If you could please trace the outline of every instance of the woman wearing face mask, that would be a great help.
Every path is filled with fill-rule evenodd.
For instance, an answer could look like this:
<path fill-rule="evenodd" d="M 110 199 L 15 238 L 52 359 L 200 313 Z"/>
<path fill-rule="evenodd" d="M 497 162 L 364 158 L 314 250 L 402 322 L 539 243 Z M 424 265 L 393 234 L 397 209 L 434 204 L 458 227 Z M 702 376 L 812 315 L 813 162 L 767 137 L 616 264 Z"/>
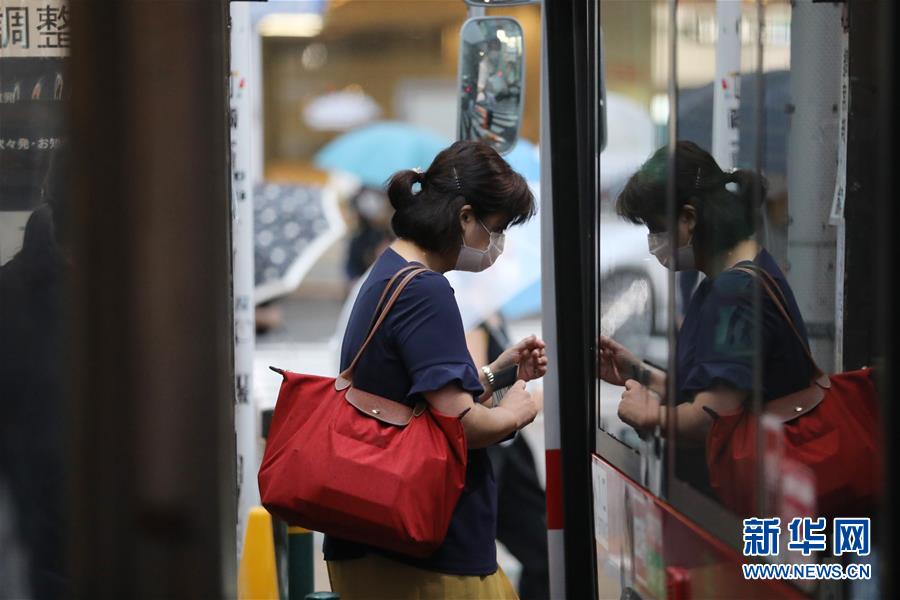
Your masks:
<path fill-rule="evenodd" d="M 465 488 L 456 506 L 445 541 L 435 553 L 426 559 L 416 559 L 330 537 L 325 538 L 324 551 L 333 590 L 346 600 L 362 598 L 515 598 L 515 592 L 497 564 L 495 549 L 497 510 L 496 487 L 486 449 L 533 421 L 540 407 L 525 389 L 525 381 L 543 376 L 547 363 L 543 342 L 532 335 L 504 352 L 491 364 L 477 369 L 467 349 L 461 317 L 450 284 L 442 274 L 450 270 L 483 271 L 501 257 L 505 228 L 524 222 L 534 214 L 534 199 L 525 181 L 488 145 L 476 142 L 458 142 L 437 155 L 427 172 L 403 171 L 392 176 L 387 193 L 396 211 L 391 224 L 397 239 L 378 257 L 361 289 L 351 312 L 342 345 L 341 370 L 346 368 L 367 335 L 378 301 L 388 282 L 397 272 L 412 265 L 428 267 L 404 289 L 355 369 L 354 387 L 412 406 L 423 397 L 433 409 L 448 415 L 461 415 L 469 450 Z M 515 371 L 516 382 L 495 407 L 491 392 L 499 371 Z"/>
<path fill-rule="evenodd" d="M 757 276 L 737 270 L 732 267 L 751 267 L 765 272 L 777 283 L 791 317 L 806 340 L 806 331 L 790 286 L 772 256 L 754 238 L 760 202 L 765 199 L 765 181 L 753 172 L 742 170 L 723 172 L 709 154 L 692 142 L 678 141 L 676 148 L 676 185 L 677 231 L 666 232 L 667 147 L 660 148 L 630 179 L 617 200 L 617 212 L 633 223 L 647 225 L 649 250 L 664 266 L 678 271 L 696 269 L 706 276 L 691 298 L 678 334 L 676 365 L 677 431 L 681 447 L 691 444 L 703 447 L 709 427 L 717 415 L 737 412 L 748 400 L 753 389 L 754 331 L 757 326 L 754 309 Z M 644 363 L 621 344 L 602 336 L 600 342 L 600 377 L 610 383 L 627 387 L 617 410 L 621 419 L 641 431 L 653 431 L 658 425 L 664 433 L 669 416 L 663 402 L 667 387 L 665 373 Z M 804 350 L 773 302 L 762 292 L 761 318 L 762 378 L 764 400 L 771 400 L 808 387 L 813 372 Z M 634 380 L 635 373 L 648 382 L 647 388 Z"/>

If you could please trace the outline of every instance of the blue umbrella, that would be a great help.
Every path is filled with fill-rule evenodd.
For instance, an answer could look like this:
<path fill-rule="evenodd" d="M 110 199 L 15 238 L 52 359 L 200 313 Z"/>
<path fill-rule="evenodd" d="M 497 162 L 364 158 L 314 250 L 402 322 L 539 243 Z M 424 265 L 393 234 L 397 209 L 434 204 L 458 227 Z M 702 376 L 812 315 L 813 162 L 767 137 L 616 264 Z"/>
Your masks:
<path fill-rule="evenodd" d="M 399 122 L 378 122 L 351 131 L 334 139 L 315 155 L 314 162 L 316 167 L 328 170 L 341 170 L 356 176 L 364 186 L 382 187 L 391 175 L 397 171 L 419 167 L 426 169 L 438 153 L 449 145 L 450 141 L 411 125 Z"/>
<path fill-rule="evenodd" d="M 516 145 L 503 157 L 513 169 L 525 178 L 529 182 L 538 182 L 540 179 L 540 164 L 538 152 L 536 146 L 532 143 L 524 139 L 519 139 Z"/>
<path fill-rule="evenodd" d="M 530 141 L 520 138 L 514 148 L 504 157 L 513 169 L 531 183 L 535 193 L 536 201 L 539 201 L 540 162 L 537 147 Z M 519 292 L 502 306 L 502 312 L 507 319 L 513 320 L 539 313 L 541 306 L 541 289 L 540 280 L 536 280 L 527 287 Z M 531 240 L 532 244 L 540 245 L 540 238 Z"/>
<path fill-rule="evenodd" d="M 538 279 L 527 288 L 520 292 L 505 304 L 502 306 L 502 312 L 506 319 L 510 320 L 514 320 L 534 315 L 540 312 L 541 306 L 541 283 Z"/>

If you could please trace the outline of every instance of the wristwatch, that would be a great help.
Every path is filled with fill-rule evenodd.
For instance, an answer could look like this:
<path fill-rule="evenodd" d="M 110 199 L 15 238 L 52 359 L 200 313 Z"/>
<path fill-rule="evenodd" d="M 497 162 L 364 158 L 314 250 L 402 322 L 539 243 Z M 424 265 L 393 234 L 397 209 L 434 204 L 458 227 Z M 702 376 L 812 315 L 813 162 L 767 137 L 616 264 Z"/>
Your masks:
<path fill-rule="evenodd" d="M 651 373 L 649 369 L 645 368 L 642 363 L 631 366 L 632 374 L 632 378 L 639 382 L 642 386 L 647 386 L 649 385 Z"/>
<path fill-rule="evenodd" d="M 491 392 L 495 390 L 495 376 L 489 365 L 485 365 L 481 367 L 482 372 L 484 373 L 489 384 L 491 388 Z"/>

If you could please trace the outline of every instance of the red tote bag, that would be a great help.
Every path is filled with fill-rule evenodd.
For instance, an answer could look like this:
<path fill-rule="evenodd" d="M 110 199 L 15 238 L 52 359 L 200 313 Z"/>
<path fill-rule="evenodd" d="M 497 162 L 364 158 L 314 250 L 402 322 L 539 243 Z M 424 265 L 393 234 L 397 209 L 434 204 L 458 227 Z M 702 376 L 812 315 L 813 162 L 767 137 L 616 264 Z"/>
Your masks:
<path fill-rule="evenodd" d="M 878 443 L 878 400 L 870 368 L 824 376 L 807 349 L 807 354 L 816 371 L 815 378 L 810 387 L 766 403 L 762 411 L 777 418 L 782 424 L 781 456 L 783 461 L 794 461 L 810 469 L 815 484 L 817 514 L 824 517 L 870 515 L 877 506 L 881 483 L 881 459 Z M 712 425 L 706 441 L 706 454 L 711 487 L 724 505 L 742 517 L 757 515 L 760 510 L 756 505 L 757 433 L 760 419 L 747 409 L 734 414 L 719 416 Z M 757 277 L 805 349 L 805 344 L 786 308 L 786 301 L 771 276 L 754 268 L 735 268 Z"/>
<path fill-rule="evenodd" d="M 290 524 L 416 557 L 427 557 L 443 543 L 452 514 L 465 483 L 467 446 L 460 418 L 443 415 L 422 403 L 414 408 L 353 388 L 352 375 L 358 361 L 406 285 L 425 268 L 407 267 L 393 276 L 378 303 L 380 308 L 394 283 L 403 277 L 374 321 L 368 335 L 350 366 L 336 379 L 277 370 L 283 377 L 258 478 L 262 503 L 270 512 Z"/>

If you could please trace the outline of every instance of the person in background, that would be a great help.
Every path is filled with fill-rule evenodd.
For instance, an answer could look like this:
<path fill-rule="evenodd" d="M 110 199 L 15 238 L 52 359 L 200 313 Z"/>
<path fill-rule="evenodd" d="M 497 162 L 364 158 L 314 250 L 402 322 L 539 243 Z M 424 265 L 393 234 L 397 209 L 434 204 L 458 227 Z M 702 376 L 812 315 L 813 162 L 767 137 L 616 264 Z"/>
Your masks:
<path fill-rule="evenodd" d="M 349 240 L 345 265 L 345 272 L 347 279 L 347 290 L 351 289 L 358 278 L 362 276 L 394 239 L 390 226 L 390 220 L 393 212 L 387 197 L 382 190 L 370 187 L 363 187 L 350 201 L 350 206 L 356 217 L 356 228 Z"/>
<path fill-rule="evenodd" d="M 28 570 L 27 584 L 34 599 L 66 598 L 66 582 L 64 564 L 66 520 L 64 453 L 66 338 L 66 277 L 73 264 L 68 237 L 68 151 L 64 145 L 53 153 L 41 190 L 45 202 L 32 213 L 26 225 L 22 249 L 7 263 L 0 267 L 0 411 L 0 479 L 7 485 L 8 496 L 16 517 L 14 534 L 23 547 Z M 6 549 L 0 547 L 0 560 L 4 560 Z"/>
<path fill-rule="evenodd" d="M 502 256 L 504 230 L 531 217 L 535 213 L 534 199 L 525 181 L 487 144 L 461 140 L 439 153 L 425 173 L 414 170 L 397 172 L 391 179 L 387 193 L 395 210 L 391 225 L 398 238 L 377 258 L 355 301 L 343 339 L 340 369 L 346 369 L 367 335 L 378 300 L 392 276 L 412 264 L 429 270 L 416 276 L 402 292 L 355 368 L 354 387 L 411 406 L 423 400 L 444 415 L 460 415 L 469 450 L 465 486 L 457 503 L 443 544 L 429 558 L 417 559 L 326 535 L 324 552 L 332 588 L 344 600 L 384 598 L 455 598 L 503 600 L 517 597 L 496 561 L 497 489 L 486 448 L 501 441 L 533 421 L 540 407 L 525 387 L 525 382 L 545 375 L 547 365 L 543 342 L 533 335 L 505 350 L 493 363 L 477 369 L 466 346 L 461 316 L 449 283 L 442 273 L 452 270 L 484 271 Z M 498 404 L 494 405 L 491 384 L 494 374 L 515 365 L 518 379 Z"/>
<path fill-rule="evenodd" d="M 518 585 L 518 593 L 521 600 L 546 600 L 549 596 L 549 561 L 546 519 L 546 493 L 539 479 L 532 449 L 523 434 L 517 434 L 513 439 L 489 447 L 488 451 L 497 481 L 499 508 L 497 538 L 523 566 Z M 506 321 L 501 313 L 495 313 L 466 334 L 467 343 L 475 364 L 488 364 L 498 359 L 510 342 Z M 542 394 L 542 390 L 534 390 L 532 394 Z"/>
<path fill-rule="evenodd" d="M 501 44 L 498 38 L 492 37 L 486 43 L 478 67 L 478 74 L 476 86 L 476 102 L 486 104 L 489 108 L 493 108 L 497 100 L 496 95 L 504 90 L 504 84 L 497 84 L 498 80 L 505 82 L 500 74 Z"/>

